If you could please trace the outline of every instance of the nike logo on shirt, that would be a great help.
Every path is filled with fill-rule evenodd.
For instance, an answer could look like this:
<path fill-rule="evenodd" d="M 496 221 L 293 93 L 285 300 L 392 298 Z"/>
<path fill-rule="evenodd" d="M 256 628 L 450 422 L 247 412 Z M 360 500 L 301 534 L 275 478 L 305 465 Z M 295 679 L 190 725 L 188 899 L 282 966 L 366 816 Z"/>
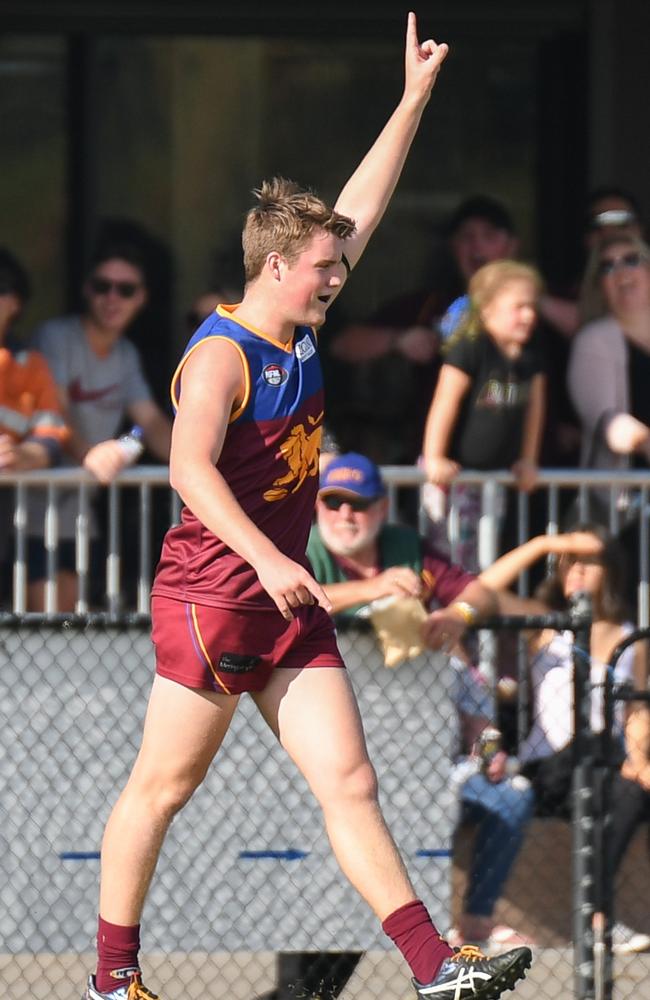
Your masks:
<path fill-rule="evenodd" d="M 69 383 L 68 388 L 68 393 L 70 401 L 76 403 L 91 402 L 99 400 L 104 398 L 118 388 L 119 384 L 115 383 L 100 389 L 90 390 L 84 390 L 78 377 Z"/>

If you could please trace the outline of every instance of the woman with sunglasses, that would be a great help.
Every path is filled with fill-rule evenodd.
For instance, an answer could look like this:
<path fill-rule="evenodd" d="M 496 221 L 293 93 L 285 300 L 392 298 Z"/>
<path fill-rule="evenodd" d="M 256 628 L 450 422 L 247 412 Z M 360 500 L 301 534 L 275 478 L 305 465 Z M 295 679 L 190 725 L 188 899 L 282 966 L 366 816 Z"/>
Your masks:
<path fill-rule="evenodd" d="M 541 614 L 566 608 L 572 596 L 582 591 L 591 595 L 593 619 L 590 636 L 590 669 L 592 686 L 591 727 L 596 736 L 595 754 L 597 762 L 604 762 L 604 717 L 602 687 L 614 650 L 633 632 L 621 595 L 624 589 L 624 558 L 619 545 L 601 526 L 586 522 L 567 534 L 537 536 L 507 553 L 479 576 L 480 582 L 498 593 L 500 612 Z M 569 819 L 573 760 L 573 632 L 547 629 L 528 633 L 531 727 L 518 752 L 523 774 L 531 781 L 536 798 L 536 814 Z M 613 875 L 618 869 L 638 824 L 650 817 L 650 710 L 645 702 L 617 700 L 614 715 L 614 753 L 617 766 L 612 783 L 612 811 L 608 865 Z M 647 643 L 637 642 L 630 644 L 616 660 L 612 674 L 615 685 L 629 684 L 635 691 L 648 689 Z M 513 596 L 507 589 L 534 564 L 551 556 L 555 561 L 555 571 L 538 587 L 535 598 L 528 600 Z M 650 950 L 650 935 L 616 923 L 613 938 L 615 950 L 622 953 Z"/>
<path fill-rule="evenodd" d="M 137 347 L 125 336 L 148 301 L 146 254 L 137 243 L 121 239 L 107 239 L 94 252 L 82 290 L 84 303 L 81 313 L 50 319 L 37 328 L 33 337 L 34 346 L 44 354 L 56 380 L 61 404 L 72 431 L 67 447 L 67 464 L 84 466 L 103 485 L 112 482 L 124 468 L 136 462 L 145 445 L 159 461 L 168 462 L 171 437 L 171 421 L 155 401 L 143 371 Z M 57 582 L 59 611 L 74 610 L 78 592 L 75 546 L 76 521 L 79 508 L 77 488 L 60 492 L 58 505 L 59 537 Z M 41 543 L 30 555 L 29 578 L 30 606 L 35 610 L 43 607 L 46 570 L 45 548 Z M 91 516 L 91 576 L 100 580 L 101 545 L 98 519 Z M 30 523 L 33 533 L 43 532 L 46 498 L 37 490 L 30 500 Z M 131 434 L 118 437 L 125 424 L 134 424 Z"/>
<path fill-rule="evenodd" d="M 650 462 L 650 268 L 650 247 L 636 236 L 623 234 L 606 239 L 592 251 L 584 276 L 581 303 L 585 324 L 573 341 L 568 370 L 569 391 L 582 426 L 581 466 L 588 469 L 625 470 L 631 468 L 647 469 Z M 621 538 L 628 554 L 630 569 L 628 600 L 633 603 L 638 578 L 639 538 L 637 510 L 629 491 L 619 490 L 616 501 L 621 519 Z M 606 487 L 590 492 L 590 516 L 604 524 L 609 522 L 610 488 Z"/>
<path fill-rule="evenodd" d="M 632 465 L 647 467 L 650 454 L 650 352 L 650 247 L 632 234 L 607 238 L 593 250 L 586 269 L 581 296 L 583 317 L 586 322 L 573 342 L 568 371 L 569 390 L 583 429 L 581 465 L 588 468 L 624 469 Z"/>

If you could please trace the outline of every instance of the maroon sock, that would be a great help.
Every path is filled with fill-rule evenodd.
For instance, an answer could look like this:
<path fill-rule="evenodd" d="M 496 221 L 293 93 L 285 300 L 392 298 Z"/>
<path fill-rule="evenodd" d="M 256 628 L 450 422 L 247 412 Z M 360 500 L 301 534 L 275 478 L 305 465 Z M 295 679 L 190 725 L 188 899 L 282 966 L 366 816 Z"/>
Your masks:
<path fill-rule="evenodd" d="M 97 947 L 98 959 L 96 974 L 96 986 L 99 992 L 109 992 L 129 983 L 129 974 L 138 969 L 138 954 L 140 943 L 140 925 L 130 926 L 115 925 L 104 920 L 100 915 L 98 921 Z M 128 974 L 122 977 L 115 977 L 110 973 L 123 970 Z"/>
<path fill-rule="evenodd" d="M 434 979 L 444 960 L 455 952 L 443 939 L 433 924 L 426 908 L 421 900 L 415 900 L 401 907 L 389 915 L 382 923 L 383 930 L 393 941 L 409 965 L 416 980 L 423 984 L 430 984 Z"/>

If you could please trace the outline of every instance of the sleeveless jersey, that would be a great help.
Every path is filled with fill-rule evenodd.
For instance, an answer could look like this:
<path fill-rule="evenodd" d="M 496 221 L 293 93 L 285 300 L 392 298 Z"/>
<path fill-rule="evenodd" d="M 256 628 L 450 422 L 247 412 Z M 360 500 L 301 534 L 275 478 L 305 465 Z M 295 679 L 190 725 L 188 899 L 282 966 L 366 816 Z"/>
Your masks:
<path fill-rule="evenodd" d="M 234 306 L 221 306 L 198 327 L 188 344 L 172 380 L 172 401 L 177 407 L 182 389 L 182 371 L 187 358 L 209 339 L 222 337 L 232 342 L 240 353 L 245 377 L 245 395 L 240 408 L 232 414 L 217 467 L 243 510 L 286 556 L 308 567 L 305 553 L 318 485 L 319 456 L 323 417 L 323 386 L 314 330 L 298 326 L 291 342 L 285 346 L 237 320 Z M 253 567 L 204 526 L 187 507 L 183 509 L 180 524 L 170 528 L 165 537 L 151 594 L 227 609 L 278 609 L 260 584 Z"/>

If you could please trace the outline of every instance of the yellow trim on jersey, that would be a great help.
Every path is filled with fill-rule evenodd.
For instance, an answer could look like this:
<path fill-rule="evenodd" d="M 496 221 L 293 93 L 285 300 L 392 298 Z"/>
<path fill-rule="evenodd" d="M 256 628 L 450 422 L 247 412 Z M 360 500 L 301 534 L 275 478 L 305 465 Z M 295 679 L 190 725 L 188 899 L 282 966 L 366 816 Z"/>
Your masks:
<path fill-rule="evenodd" d="M 196 637 L 205 658 L 215 679 L 226 694 L 230 694 L 230 692 L 219 677 L 213 665 L 204 643 L 199 626 L 195 603 L 191 604 L 192 619 Z"/>
<path fill-rule="evenodd" d="M 234 311 L 240 306 L 238 305 L 218 305 L 216 309 L 217 314 L 234 322 L 267 342 L 289 354 L 293 353 L 293 335 L 287 345 L 270 336 L 259 329 L 239 319 Z"/>
<path fill-rule="evenodd" d="M 214 339 L 224 340 L 231 344 L 239 353 L 242 364 L 244 380 L 244 392 L 242 402 L 238 408 L 231 413 L 229 423 L 233 422 L 244 410 L 250 398 L 250 370 L 246 356 L 240 345 L 230 338 L 221 334 L 212 334 L 200 340 L 183 356 L 176 369 L 172 378 L 170 389 L 171 400 L 174 408 L 178 409 L 179 401 L 177 389 L 180 376 L 183 368 L 187 360 L 196 349 L 208 341 Z"/>

